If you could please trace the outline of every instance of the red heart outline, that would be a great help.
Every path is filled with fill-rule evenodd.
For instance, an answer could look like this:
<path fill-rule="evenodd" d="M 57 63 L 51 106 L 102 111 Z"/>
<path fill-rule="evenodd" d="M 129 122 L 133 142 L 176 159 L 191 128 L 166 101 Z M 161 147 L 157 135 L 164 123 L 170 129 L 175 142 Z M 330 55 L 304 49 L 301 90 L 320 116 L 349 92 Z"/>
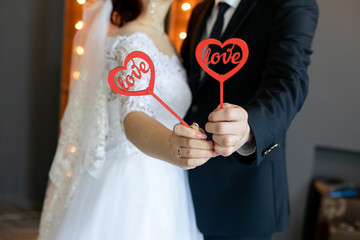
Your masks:
<path fill-rule="evenodd" d="M 221 83 L 222 83 L 231 77 L 243 67 L 247 60 L 249 55 L 249 50 L 247 45 L 246 42 L 241 39 L 237 38 L 232 38 L 227 40 L 223 43 L 222 43 L 218 40 L 210 38 L 211 39 L 206 39 L 202 41 L 197 45 L 196 52 L 195 51 L 196 58 L 201 68 L 207 73 L 215 79 Z M 242 57 L 240 61 L 236 67 L 225 74 L 219 74 L 211 69 L 205 64 L 204 59 L 202 59 L 202 53 L 204 49 L 210 45 L 216 45 L 222 47 L 220 48 L 225 48 L 223 47 L 230 44 L 233 44 L 239 46 L 242 51 Z"/>
<path fill-rule="evenodd" d="M 155 80 L 155 72 L 154 65 L 150 57 L 146 54 L 142 52 L 138 51 L 134 51 L 129 54 L 125 59 L 123 67 L 117 67 L 115 68 L 111 71 L 110 72 L 108 76 L 108 82 L 112 90 L 119 94 L 124 95 L 131 96 L 152 95 L 153 93 L 154 86 Z M 151 73 L 149 85 L 145 90 L 135 91 L 124 91 L 123 89 L 119 88 L 115 82 L 115 78 L 116 74 L 127 69 L 128 62 L 134 59 L 139 58 L 146 62 L 148 65 L 150 69 Z"/>
<path fill-rule="evenodd" d="M 184 125 L 190 128 L 190 126 L 179 116 L 165 103 L 153 92 L 155 81 L 155 70 L 153 62 L 150 57 L 146 54 L 142 52 L 138 51 L 135 51 L 130 53 L 130 54 L 126 56 L 123 67 L 117 67 L 110 71 L 109 75 L 108 76 L 108 83 L 112 90 L 119 94 L 123 95 L 132 96 L 151 95 L 182 123 Z M 135 91 L 126 91 L 118 87 L 116 83 L 115 82 L 115 78 L 116 74 L 127 69 L 128 62 L 136 58 L 137 58 L 141 59 L 147 63 L 149 67 L 150 71 L 150 80 L 149 85 L 145 90 Z"/>

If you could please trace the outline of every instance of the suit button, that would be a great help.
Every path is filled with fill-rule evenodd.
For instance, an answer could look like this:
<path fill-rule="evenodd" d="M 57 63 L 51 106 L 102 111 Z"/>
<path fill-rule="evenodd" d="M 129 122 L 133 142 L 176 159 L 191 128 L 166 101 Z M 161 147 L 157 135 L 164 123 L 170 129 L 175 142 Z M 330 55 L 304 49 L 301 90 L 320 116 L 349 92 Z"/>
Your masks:
<path fill-rule="evenodd" d="M 263 152 L 262 156 L 264 157 L 270 153 L 273 149 L 279 146 L 278 144 L 273 144 L 272 146 Z"/>
<path fill-rule="evenodd" d="M 191 110 L 194 114 L 195 113 L 199 111 L 199 107 L 197 105 L 193 105 L 191 108 Z"/>
<path fill-rule="evenodd" d="M 272 151 L 274 148 L 278 147 L 278 144 L 274 144 L 271 148 Z"/>

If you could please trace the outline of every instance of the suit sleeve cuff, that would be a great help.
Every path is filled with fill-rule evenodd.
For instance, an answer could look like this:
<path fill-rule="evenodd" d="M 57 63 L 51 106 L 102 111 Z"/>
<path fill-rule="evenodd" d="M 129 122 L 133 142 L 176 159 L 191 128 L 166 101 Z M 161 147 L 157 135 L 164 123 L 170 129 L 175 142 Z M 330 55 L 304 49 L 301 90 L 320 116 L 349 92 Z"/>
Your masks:
<path fill-rule="evenodd" d="M 238 153 L 243 156 L 248 156 L 256 152 L 256 143 L 254 137 L 252 140 L 246 143 L 241 147 L 237 150 Z"/>

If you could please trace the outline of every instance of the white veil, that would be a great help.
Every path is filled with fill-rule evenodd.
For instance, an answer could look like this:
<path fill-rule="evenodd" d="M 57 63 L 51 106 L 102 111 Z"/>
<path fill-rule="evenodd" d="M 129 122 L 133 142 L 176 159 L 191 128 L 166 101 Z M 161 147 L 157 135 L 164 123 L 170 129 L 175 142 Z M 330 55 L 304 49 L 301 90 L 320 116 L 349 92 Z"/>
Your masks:
<path fill-rule="evenodd" d="M 58 140 L 58 144 L 54 159 L 49 174 L 50 179 L 43 208 L 39 232 L 39 239 L 49 239 L 53 233 L 50 229 L 55 229 L 61 221 L 72 198 L 81 177 L 85 174 L 89 174 L 94 177 L 97 177 L 104 163 L 105 157 L 106 139 L 108 132 L 107 97 L 107 76 L 109 73 L 105 71 L 105 44 L 110 23 L 110 19 L 112 8 L 112 4 L 111 0 L 99 0 L 95 1 L 89 0 L 83 7 L 83 28 L 76 33 L 73 44 L 73 53 L 71 61 L 70 84 L 70 90 L 68 102 L 61 123 L 61 132 Z M 82 55 L 79 55 L 79 50 L 84 50 Z"/>
<path fill-rule="evenodd" d="M 90 3 L 86 3 L 83 7 L 83 28 L 76 33 L 74 40 L 71 64 L 70 90 L 68 103 L 63 117 L 61 121 L 61 132 L 54 160 L 50 172 L 49 177 L 59 191 L 65 207 L 67 206 L 79 181 L 80 178 L 86 171 L 96 178 L 104 163 L 105 157 L 105 144 L 108 131 L 107 101 L 106 94 L 107 74 L 104 67 L 105 47 L 107 34 L 109 27 L 112 8 L 112 4 L 111 0 L 100 0 Z M 78 47 L 82 47 L 84 52 L 81 56 L 75 51 Z"/>

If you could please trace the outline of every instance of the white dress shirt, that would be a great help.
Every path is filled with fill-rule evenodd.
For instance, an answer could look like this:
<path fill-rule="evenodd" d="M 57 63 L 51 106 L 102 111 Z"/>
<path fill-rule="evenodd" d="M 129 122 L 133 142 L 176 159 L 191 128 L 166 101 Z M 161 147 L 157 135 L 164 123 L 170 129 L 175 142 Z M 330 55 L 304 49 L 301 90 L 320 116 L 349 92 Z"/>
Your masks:
<path fill-rule="evenodd" d="M 241 1 L 242 0 L 215 0 L 215 2 L 211 13 L 208 19 L 206 26 L 206 33 L 205 33 L 207 37 L 210 36 L 211 31 L 215 22 L 216 21 L 219 9 L 218 4 L 221 2 L 227 3 L 230 7 L 225 13 L 224 16 L 224 22 L 223 26 L 222 33 L 224 32 L 228 24 L 236 9 Z"/>

